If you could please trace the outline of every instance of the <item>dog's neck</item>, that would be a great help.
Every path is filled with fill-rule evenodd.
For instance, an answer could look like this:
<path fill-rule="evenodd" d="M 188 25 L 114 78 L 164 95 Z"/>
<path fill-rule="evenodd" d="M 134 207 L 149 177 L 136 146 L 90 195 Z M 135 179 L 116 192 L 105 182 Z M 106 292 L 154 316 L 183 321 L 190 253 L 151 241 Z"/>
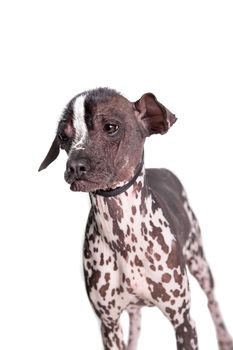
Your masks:
<path fill-rule="evenodd" d="M 144 229 L 143 221 L 148 222 L 153 214 L 148 212 L 149 208 L 154 208 L 153 201 L 154 201 L 146 184 L 145 169 L 143 165 L 140 173 L 134 182 L 126 191 L 115 196 L 109 197 L 111 196 L 105 197 L 92 192 L 91 196 L 92 208 L 94 216 L 94 221 L 97 226 L 97 230 L 107 243 L 112 244 L 113 248 L 114 248 L 122 253 L 127 254 L 127 245 L 138 238 L 138 230 L 140 230 L 143 237 Z M 148 206 L 148 201 L 152 202 Z"/>
<path fill-rule="evenodd" d="M 134 184 L 139 176 L 143 176 L 142 169 L 143 171 L 144 163 L 144 157 L 142 157 L 142 159 L 140 163 L 137 167 L 136 171 L 134 175 L 128 182 L 124 182 L 117 187 L 113 189 L 105 190 L 101 190 L 101 189 L 96 191 L 95 194 L 105 197 L 113 197 L 118 196 L 123 193 L 126 193 L 129 188 Z M 145 176 L 145 172 L 144 170 L 144 174 Z"/>

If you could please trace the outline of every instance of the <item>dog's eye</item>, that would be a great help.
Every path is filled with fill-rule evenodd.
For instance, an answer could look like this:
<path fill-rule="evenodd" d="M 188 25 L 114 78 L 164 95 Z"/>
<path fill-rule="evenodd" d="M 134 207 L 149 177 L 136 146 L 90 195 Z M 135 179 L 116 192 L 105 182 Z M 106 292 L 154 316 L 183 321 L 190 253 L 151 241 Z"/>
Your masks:
<path fill-rule="evenodd" d="M 116 134 L 119 129 L 119 126 L 115 124 L 111 123 L 106 123 L 104 126 L 103 130 L 107 133 L 107 134 L 112 135 Z"/>
<path fill-rule="evenodd" d="M 69 139 L 67 136 L 61 133 L 61 134 L 58 135 L 59 138 L 61 142 L 67 142 Z"/>

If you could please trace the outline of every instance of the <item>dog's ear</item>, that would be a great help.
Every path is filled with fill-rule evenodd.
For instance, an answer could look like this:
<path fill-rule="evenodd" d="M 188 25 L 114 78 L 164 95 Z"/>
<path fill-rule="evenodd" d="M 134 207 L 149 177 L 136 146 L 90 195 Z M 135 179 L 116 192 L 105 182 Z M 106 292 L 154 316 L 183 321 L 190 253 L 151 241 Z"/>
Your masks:
<path fill-rule="evenodd" d="M 48 153 L 43 161 L 40 166 L 38 170 L 39 171 L 43 170 L 44 169 L 52 162 L 58 157 L 60 150 L 59 142 L 58 139 L 57 135 L 56 135 L 52 144 L 48 152 Z"/>
<path fill-rule="evenodd" d="M 137 116 L 142 124 L 145 134 L 145 136 L 150 136 L 151 134 L 158 133 L 163 134 L 167 132 L 170 127 L 174 124 L 177 119 L 174 114 L 173 114 L 159 102 L 155 96 L 151 93 L 146 93 L 137 101 L 134 104 L 136 110 L 139 114 L 137 112 Z"/>

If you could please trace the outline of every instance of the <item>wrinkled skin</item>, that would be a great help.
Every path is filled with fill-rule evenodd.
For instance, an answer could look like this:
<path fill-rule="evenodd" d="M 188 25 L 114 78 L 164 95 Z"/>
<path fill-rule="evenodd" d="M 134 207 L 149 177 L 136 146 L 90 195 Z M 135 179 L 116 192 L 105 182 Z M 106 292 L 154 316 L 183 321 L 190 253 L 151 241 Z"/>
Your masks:
<path fill-rule="evenodd" d="M 78 95 L 69 102 L 65 110 L 59 123 L 53 147 L 50 156 L 41 164 L 40 171 L 48 166 L 57 156 L 60 148 L 65 150 L 68 155 L 67 169 L 65 173 L 65 179 L 71 186 L 71 190 L 78 191 L 92 192 L 98 189 L 103 189 L 114 188 L 128 181 L 134 174 L 142 158 L 145 137 L 153 133 L 164 133 L 168 130 L 167 118 L 172 125 L 176 119 L 167 109 L 158 102 L 152 94 L 146 94 L 139 100 L 134 103 L 129 102 L 128 100 L 113 90 L 105 89 L 97 89 Z M 85 96 L 84 106 L 85 110 L 83 114 L 88 135 L 80 144 L 83 135 L 79 135 L 74 118 L 75 106 L 74 104 L 77 99 L 81 98 Z M 89 161 L 90 170 L 84 175 L 78 176 L 68 171 L 69 164 L 79 158 L 83 158 Z M 110 123 L 118 127 L 116 134 L 109 134 L 103 128 Z M 148 99 L 148 111 L 145 105 Z M 79 143 L 78 147 L 75 146 Z"/>

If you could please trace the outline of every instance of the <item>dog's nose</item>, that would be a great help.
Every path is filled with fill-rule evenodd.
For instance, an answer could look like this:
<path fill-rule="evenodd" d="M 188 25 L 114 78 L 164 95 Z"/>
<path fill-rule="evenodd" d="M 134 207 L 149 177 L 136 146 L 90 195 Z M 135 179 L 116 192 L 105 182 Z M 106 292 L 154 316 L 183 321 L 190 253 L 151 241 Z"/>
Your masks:
<path fill-rule="evenodd" d="M 79 179 L 80 178 L 84 177 L 89 171 L 91 167 L 89 162 L 88 159 L 84 158 L 80 158 L 75 160 L 70 160 L 67 164 L 67 173 L 72 176 Z"/>

